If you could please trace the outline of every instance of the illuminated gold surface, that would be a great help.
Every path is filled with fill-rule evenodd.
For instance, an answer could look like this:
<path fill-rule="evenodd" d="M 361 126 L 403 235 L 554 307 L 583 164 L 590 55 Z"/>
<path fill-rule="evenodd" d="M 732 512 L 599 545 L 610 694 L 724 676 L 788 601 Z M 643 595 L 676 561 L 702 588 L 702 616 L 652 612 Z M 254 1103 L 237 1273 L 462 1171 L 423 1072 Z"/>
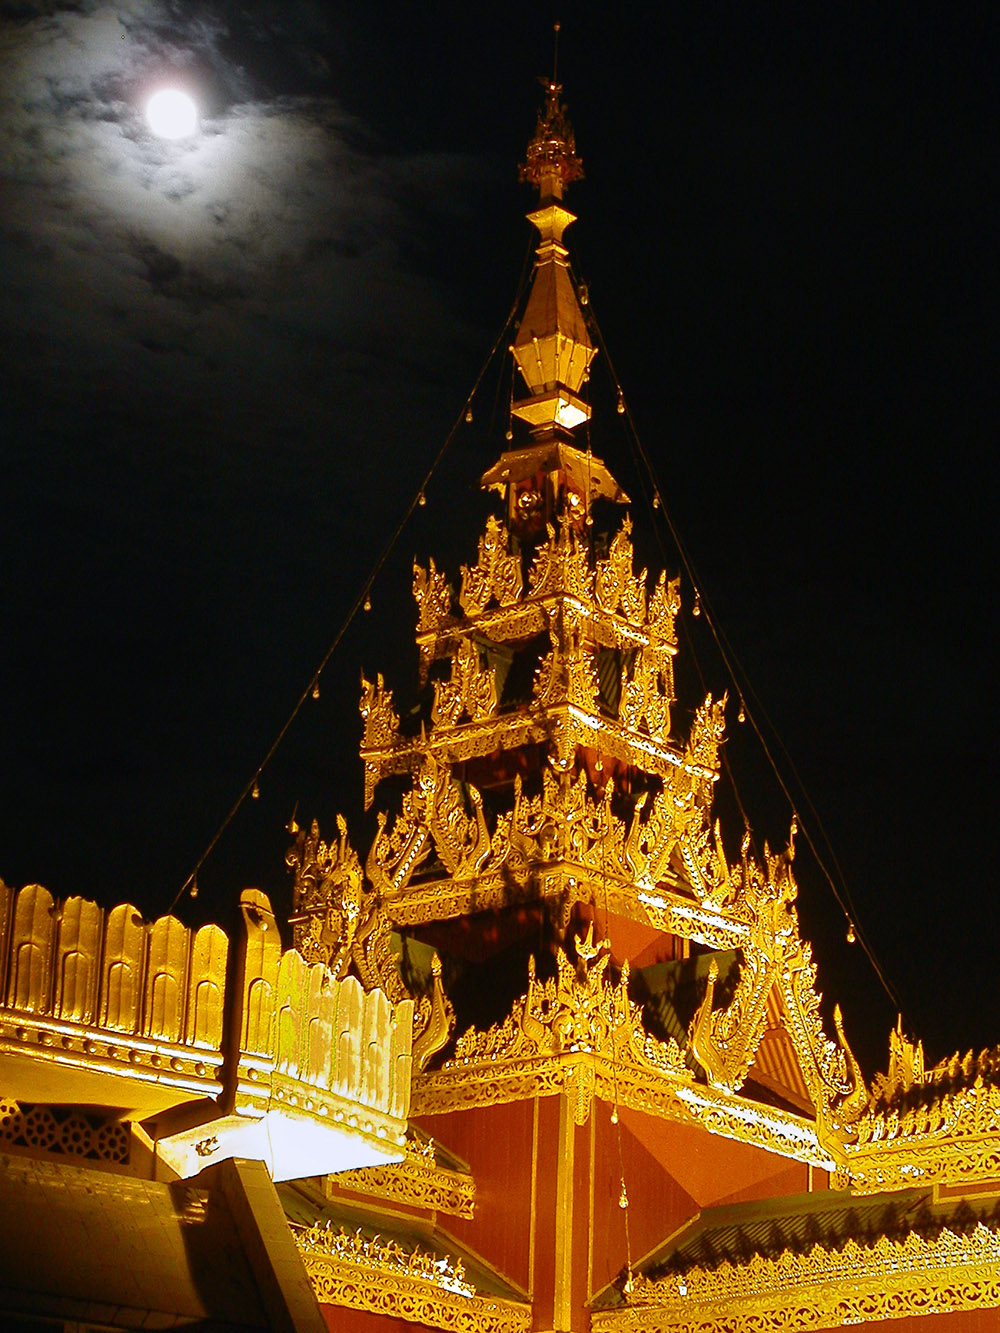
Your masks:
<path fill-rule="evenodd" d="M 436 1162 L 433 1142 L 426 1143 L 407 1139 L 406 1154 L 401 1162 L 346 1171 L 327 1178 L 328 1188 L 341 1187 L 367 1195 L 459 1217 L 470 1218 L 474 1216 L 476 1197 L 475 1181 L 471 1175 L 445 1168 Z"/>
<path fill-rule="evenodd" d="M 158 1154 L 183 1177 L 229 1155 L 264 1156 L 277 1179 L 401 1156 L 410 1094 L 413 1000 L 393 1003 L 379 990 L 365 991 L 353 976 L 338 980 L 324 962 L 309 963 L 295 950 L 284 951 L 267 897 L 250 889 L 241 898 L 245 930 L 236 957 L 236 985 L 227 996 L 228 937 L 215 925 L 192 931 L 170 916 L 148 924 L 127 904 L 107 912 L 78 898 L 59 905 L 44 888 L 33 884 L 16 893 L 0 884 L 0 920 L 3 936 L 0 1022 L 3 1092 L 11 1101 L 50 1106 L 98 1105 L 125 1117 L 158 1116 Z M 344 913 L 331 958 L 357 937 L 356 921 Z M 236 1036 L 236 1052 L 222 1050 L 226 1025 Z M 185 1105 L 196 1101 L 204 1107 L 192 1125 Z M 313 1170 L 300 1169 L 307 1144 Z"/>
<path fill-rule="evenodd" d="M 841 1250 L 828 1250 L 818 1245 L 804 1255 L 786 1251 L 774 1259 L 756 1256 L 741 1266 L 725 1262 L 711 1270 L 700 1269 L 655 1281 L 638 1280 L 626 1309 L 594 1313 L 591 1321 L 596 1333 L 715 1333 L 722 1327 L 729 1333 L 794 1333 L 913 1316 L 1000 1306 L 1000 1234 L 980 1224 L 967 1236 L 944 1230 L 931 1241 L 911 1232 L 901 1243 L 882 1236 L 870 1247 L 849 1240 Z"/>
<path fill-rule="evenodd" d="M 521 992 L 503 1021 L 464 1031 L 444 1061 L 428 1058 L 414 1078 L 412 1113 L 427 1116 L 534 1099 L 528 1286 L 554 1281 L 556 1324 L 571 1326 L 574 1267 L 572 1173 L 575 1126 L 591 1122 L 594 1099 L 685 1124 L 833 1172 L 835 1182 L 863 1192 L 925 1180 L 960 1183 L 1000 1177 L 1000 1080 L 989 1062 L 931 1087 L 920 1050 L 896 1034 L 888 1074 L 867 1089 L 835 1008 L 831 1033 L 823 1021 L 810 947 L 798 932 L 793 825 L 787 848 L 753 855 L 749 833 L 732 862 L 713 805 L 725 727 L 726 696 L 705 698 L 684 737 L 672 716 L 680 582 L 635 569 L 630 518 L 597 535 L 593 501 L 626 499 L 604 464 L 571 440 L 590 413 L 585 387 L 594 350 L 562 238 L 574 217 L 561 203 L 564 188 L 581 170 L 556 83 L 551 84 L 523 175 L 539 187 L 539 207 L 530 217 L 540 236 L 531 291 L 511 349 L 527 394 L 512 405 L 531 431 L 529 444 L 505 452 L 481 482 L 504 497 L 503 516 L 487 518 L 474 565 L 462 566 L 458 597 L 434 562 L 414 570 L 420 676 L 429 705 L 405 731 L 384 678 L 361 682 L 366 807 L 386 777 L 402 780 L 397 813 L 381 812 L 364 871 L 385 921 L 403 934 L 457 918 L 542 903 L 557 975 L 539 981 L 532 956 Z M 637 1284 L 630 1308 L 596 1314 L 593 1327 L 764 1333 L 999 1304 L 997 1236 L 981 1227 L 973 1235 L 821 1250 L 692 1275 L 689 1288 Z M 609 951 L 569 926 L 600 911 L 673 936 L 668 957 L 689 956 L 692 946 L 737 953 L 735 987 L 721 1004 L 713 959 L 706 993 L 681 1044 L 651 1037 L 629 989 L 629 966 L 612 971 Z M 779 1033 L 793 1088 L 771 1088 L 787 1105 L 771 1105 L 759 1059 L 766 1032 Z M 558 1240 L 552 1253 L 535 1254 L 543 1225 L 534 1191 L 553 1168 Z M 560 1094 L 559 1145 L 554 1163 L 539 1160 L 539 1098 Z M 382 1274 L 366 1308 L 389 1311 L 394 1277 Z M 330 1299 L 369 1299 L 339 1285 Z"/>
<path fill-rule="evenodd" d="M 449 677 L 435 683 L 435 704 L 425 732 L 415 739 L 400 735 L 398 715 L 382 676 L 361 683 L 366 804 L 370 804 L 379 780 L 392 772 L 417 773 L 428 753 L 452 762 L 557 739 L 564 760 L 575 746 L 596 746 L 609 756 L 665 776 L 676 767 L 692 766 L 714 780 L 722 718 L 717 703 L 711 716 L 699 716 L 686 752 L 669 738 L 669 707 L 674 697 L 672 659 L 676 649 L 675 618 L 679 609 L 679 583 L 660 577 L 648 592 L 646 573 L 632 570 L 631 528 L 627 519 L 613 540 L 608 555 L 591 564 L 584 545 L 570 525 L 561 521 L 538 548 L 524 584 L 506 526 L 491 516 L 481 539 L 477 565 L 463 567 L 459 607 L 451 608 L 443 576 L 433 568 L 415 573 L 422 674 L 438 658 L 449 661 Z M 498 714 L 493 670 L 483 663 L 482 643 L 519 645 L 537 634 L 547 634 L 551 644 L 536 673 L 532 706 Z M 597 706 L 594 655 L 601 649 L 622 652 L 640 650 L 625 672 L 625 705 L 614 718 Z"/>
<path fill-rule="evenodd" d="M 95 1104 L 118 1108 L 123 1114 L 147 1114 L 189 1100 L 220 1094 L 222 1024 L 228 939 L 218 927 L 208 925 L 195 933 L 170 916 L 148 923 L 127 903 L 108 911 L 77 897 L 58 904 L 43 886 L 29 885 L 17 892 L 0 883 L 0 995 L 0 1054 L 3 1058 L 3 1087 L 8 1096 L 26 1102 Z"/>
<path fill-rule="evenodd" d="M 352 963 L 365 991 L 383 993 L 395 1004 L 411 999 L 400 976 L 397 957 L 390 947 L 390 923 L 383 908 L 384 886 L 375 876 L 376 885 L 367 884 L 361 866 L 349 842 L 345 821 L 338 815 L 339 841 L 328 844 L 321 840 L 318 823 L 314 821 L 308 834 L 301 829 L 285 860 L 294 871 L 293 916 L 296 946 L 304 960 L 328 968 L 336 979 L 344 979 Z M 448 1040 L 454 1016 L 442 990 L 440 962 L 434 957 L 430 995 L 417 997 L 413 1021 L 412 1057 L 420 1069 Z M 248 931 L 255 929 L 248 919 Z"/>
<path fill-rule="evenodd" d="M 296 1232 L 296 1242 L 319 1301 L 389 1316 L 460 1333 L 527 1333 L 531 1326 L 531 1309 L 525 1305 L 478 1294 L 465 1279 L 462 1265 L 417 1249 L 408 1251 L 396 1243 L 316 1226 Z"/>

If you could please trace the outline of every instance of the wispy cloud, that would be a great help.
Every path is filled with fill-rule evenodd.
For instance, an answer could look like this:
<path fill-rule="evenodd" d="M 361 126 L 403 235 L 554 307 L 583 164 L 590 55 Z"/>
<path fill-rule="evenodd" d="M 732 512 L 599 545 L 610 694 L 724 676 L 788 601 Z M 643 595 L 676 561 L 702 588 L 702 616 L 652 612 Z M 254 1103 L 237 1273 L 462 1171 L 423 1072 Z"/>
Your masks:
<path fill-rule="evenodd" d="M 269 20 L 266 7 L 235 36 L 227 6 L 168 4 L 131 0 L 125 5 L 8 5 L 0 47 L 0 171 L 5 179 L 0 244 L 9 300 L 3 306 L 8 335 L 33 349 L 25 370 L 37 391 L 56 374 L 64 391 L 98 385 L 131 386 L 129 411 L 145 398 L 199 399 L 202 411 L 228 421 L 235 399 L 274 409 L 321 388 L 308 368 L 323 359 L 327 402 L 337 401 L 338 348 L 392 362 L 420 360 L 421 350 L 462 334 L 434 282 L 407 267 L 401 252 L 410 224 L 407 200 L 433 200 L 433 185 L 468 163 L 446 158 L 409 159 L 381 152 L 366 128 L 343 111 L 322 85 L 321 50 L 306 61 L 290 4 Z M 143 122 L 144 99 L 164 81 L 188 87 L 206 113 L 197 136 L 177 143 L 154 138 Z M 258 63 L 252 72 L 223 49 L 227 44 L 257 51 Z M 289 92 L 289 66 L 301 70 L 300 91 Z M 302 23 L 320 23 L 313 6 L 302 6 Z M 268 88 L 269 73 L 285 90 Z"/>

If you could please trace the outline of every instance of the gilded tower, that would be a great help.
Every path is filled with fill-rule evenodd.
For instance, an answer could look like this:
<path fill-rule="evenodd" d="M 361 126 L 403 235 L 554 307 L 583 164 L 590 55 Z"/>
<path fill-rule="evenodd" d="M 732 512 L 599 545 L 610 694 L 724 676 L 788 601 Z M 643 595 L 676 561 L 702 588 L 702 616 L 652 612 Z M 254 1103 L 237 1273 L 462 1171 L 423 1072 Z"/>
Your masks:
<path fill-rule="evenodd" d="M 992 1169 L 947 1164 L 944 1136 L 902 1156 L 890 1106 L 927 1083 L 915 1049 L 897 1033 L 900 1056 L 877 1095 L 866 1087 L 835 1009 L 830 1032 L 822 1019 L 810 949 L 798 933 L 793 819 L 786 848 L 755 857 L 749 835 L 732 840 L 714 814 L 727 696 L 710 695 L 685 714 L 674 709 L 680 579 L 635 568 L 628 497 L 590 445 L 590 378 L 598 343 L 569 261 L 567 189 L 583 172 L 558 83 L 551 79 L 520 175 L 538 194 L 528 218 L 538 235 L 532 279 L 510 349 L 515 379 L 506 447 L 480 482 L 495 506 L 482 527 L 475 559 L 452 576 L 434 564 L 414 566 L 419 707 L 397 708 L 398 682 L 362 681 L 364 800 L 378 810 L 378 829 L 365 860 L 363 896 L 410 988 L 423 994 L 407 1162 L 328 1178 L 327 1210 L 397 1206 L 443 1262 L 464 1264 L 470 1323 L 429 1297 L 393 1326 L 545 1329 L 835 1328 L 850 1309 L 876 1321 L 911 1312 L 927 1250 L 901 1260 L 900 1232 L 856 1263 L 851 1281 L 880 1295 L 852 1307 L 842 1280 L 841 1243 L 855 1244 L 851 1198 L 874 1198 L 865 1216 L 885 1215 L 885 1191 Z M 357 1303 L 336 1248 L 310 1261 L 334 1304 Z M 953 1241 L 980 1277 L 999 1236 L 986 1231 Z M 301 948 L 336 903 L 299 893 Z M 388 1328 L 399 1287 L 386 1276 L 363 1305 Z"/>

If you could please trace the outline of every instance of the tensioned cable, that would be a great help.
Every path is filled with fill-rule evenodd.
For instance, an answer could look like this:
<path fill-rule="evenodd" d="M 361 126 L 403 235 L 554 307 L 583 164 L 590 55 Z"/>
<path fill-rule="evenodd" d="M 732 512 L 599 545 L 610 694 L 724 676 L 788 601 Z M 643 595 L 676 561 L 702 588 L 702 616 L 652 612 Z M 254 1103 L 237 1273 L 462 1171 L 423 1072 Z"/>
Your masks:
<path fill-rule="evenodd" d="M 483 379 L 514 320 L 522 298 L 530 254 L 529 248 L 514 301 L 503 325 L 480 369 L 473 385 L 431 465 L 393 533 L 374 564 L 333 640 L 267 752 L 238 796 L 230 810 L 170 904 L 168 914 L 172 912 L 185 892 L 191 891 L 193 897 L 197 890 L 197 876 L 238 812 L 251 794 L 258 790 L 259 779 L 279 748 L 290 728 L 309 699 L 317 695 L 319 679 L 362 606 L 368 605 L 371 589 L 416 509 L 424 500 L 426 489 L 461 426 L 470 419 L 471 405 Z"/>
<path fill-rule="evenodd" d="M 807 808 L 821 835 L 841 883 L 842 891 L 838 887 L 808 828 L 799 815 L 798 825 L 854 936 L 861 945 L 891 1003 L 901 1015 L 904 1007 L 897 991 L 886 975 L 859 922 L 846 879 L 822 820 L 778 731 L 751 684 L 748 675 L 715 615 L 691 557 L 663 500 L 653 467 L 640 438 L 631 410 L 624 398 L 612 360 L 590 300 L 588 315 L 618 394 L 619 413 L 625 416 L 629 429 L 630 443 L 637 452 L 653 489 L 654 500 L 661 510 L 683 566 L 703 611 L 725 668 L 740 696 L 742 705 L 777 781 L 795 816 L 798 807 L 752 710 L 746 706 L 747 696 L 751 697 L 778 744 Z M 726 766 L 738 804 L 742 807 L 731 768 Z"/>
<path fill-rule="evenodd" d="M 749 836 L 754 853 L 760 860 L 760 854 L 755 836 L 726 749 L 722 748 L 719 756 L 746 832 Z M 660 505 L 656 483 L 652 481 L 655 503 L 651 505 L 645 479 L 640 469 L 639 478 L 650 523 L 664 567 L 668 564 L 669 560 L 655 516 L 655 511 Z M 710 691 L 709 684 L 693 639 L 683 617 L 680 621 L 680 632 L 683 637 L 684 645 L 697 673 L 703 696 L 707 696 Z M 629 444 L 636 462 L 642 462 L 629 435 Z M 624 408 L 624 397 L 621 402 Z"/>
<path fill-rule="evenodd" d="M 760 860 L 760 851 L 727 754 L 724 748 L 719 755 L 746 832 L 749 836 L 754 853 Z M 653 486 L 654 500 L 651 505 L 644 472 L 639 467 L 638 478 L 641 486 L 649 520 L 664 566 L 669 562 L 654 512 L 660 503 L 655 480 L 650 477 Z M 696 669 L 703 695 L 709 694 L 709 686 L 693 641 L 689 633 L 685 622 L 681 619 L 680 628 L 688 654 Z M 590 418 L 584 424 L 587 442 L 588 469 L 591 453 Z M 622 416 L 628 410 L 619 388 L 618 412 Z M 604 349 L 610 372 L 617 383 L 606 347 Z M 599 342 L 604 343 L 595 318 L 594 326 Z M 638 460 L 631 436 L 629 442 L 634 459 Z M 583 287 L 574 272 L 573 281 L 578 288 Z M 588 510 L 588 525 L 592 522 Z M 590 483 L 588 470 L 588 496 Z M 589 292 L 586 302 L 582 304 L 589 304 Z"/>
<path fill-rule="evenodd" d="M 620 1104 L 619 1093 L 617 1051 L 613 1034 L 611 1048 L 614 1103 L 611 1119 L 616 1139 L 621 1189 L 619 1203 L 623 1216 L 626 1262 L 625 1293 L 629 1293 L 632 1288 L 633 1274 L 629 1209 L 630 1201 L 627 1189 L 619 1108 Z M 606 942 L 611 951 L 611 917 L 609 905 L 607 852 L 608 838 L 605 834 L 601 839 L 601 862 L 603 895 L 607 935 Z M 610 832 L 611 802 L 609 791 L 606 800 L 606 807 L 609 821 L 608 832 Z"/>

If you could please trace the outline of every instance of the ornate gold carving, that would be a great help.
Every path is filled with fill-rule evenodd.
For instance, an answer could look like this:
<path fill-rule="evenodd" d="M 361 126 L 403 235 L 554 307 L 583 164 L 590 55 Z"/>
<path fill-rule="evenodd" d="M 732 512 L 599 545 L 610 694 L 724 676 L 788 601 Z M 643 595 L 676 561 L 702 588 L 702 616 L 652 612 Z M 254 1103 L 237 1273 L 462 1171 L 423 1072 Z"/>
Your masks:
<path fill-rule="evenodd" d="M 901 1242 L 882 1237 L 869 1247 L 849 1240 L 839 1251 L 817 1246 L 804 1255 L 786 1251 L 773 1260 L 757 1255 L 745 1264 L 722 1263 L 712 1270 L 699 1269 L 653 1281 L 637 1279 L 625 1309 L 594 1313 L 591 1323 L 603 1333 L 713 1333 L 723 1325 L 729 1333 L 803 1333 L 845 1325 L 1000 1306 L 1000 1234 L 980 1224 L 969 1235 L 958 1235 L 946 1229 L 929 1241 L 912 1232 Z"/>
<path fill-rule="evenodd" d="M 616 908 L 661 925 L 660 904 L 666 905 L 661 886 L 675 852 L 696 863 L 710 782 L 684 768 L 673 768 L 652 803 L 642 794 L 628 828 L 612 813 L 610 783 L 600 801 L 588 795 L 586 776 L 544 770 L 542 792 L 527 799 L 516 781 L 514 811 L 498 817 L 491 834 L 486 824 L 479 792 L 460 783 L 429 753 L 391 829 L 383 815 L 367 861 L 367 872 L 395 922 L 413 922 L 501 905 L 512 892 L 549 896 L 562 894 L 561 871 L 588 882 L 590 897 L 599 890 Z M 718 918 L 717 886 L 699 871 L 698 886 L 705 885 L 704 939 L 716 942 L 715 926 L 726 931 L 718 947 L 731 947 L 747 928 Z M 409 883 L 417 867 L 425 866 L 433 845 L 447 878 L 423 879 L 418 887 Z M 691 933 L 677 922 L 662 927 L 679 933 Z M 684 905 L 688 920 L 697 907 L 690 900 Z M 726 868 L 722 891 L 733 888 Z"/>
<path fill-rule="evenodd" d="M 956 1056 L 924 1074 L 924 1085 L 912 1084 L 909 1096 L 903 1095 L 888 1104 L 874 1102 L 851 1125 L 851 1139 L 844 1145 L 843 1178 L 862 1194 L 919 1182 L 953 1184 L 1000 1177 L 1000 1086 L 996 1083 L 995 1052 L 984 1052 L 976 1061 L 969 1054 L 963 1062 Z"/>
<path fill-rule="evenodd" d="M 361 865 L 348 840 L 346 824 L 342 816 L 337 815 L 340 841 L 328 844 L 321 840 L 318 823 L 314 820 L 308 833 L 302 830 L 286 855 L 286 862 L 294 871 L 293 906 L 294 944 L 307 963 L 324 963 L 338 980 L 345 976 L 353 955 L 376 924 L 377 897 L 365 884 Z"/>
<path fill-rule="evenodd" d="M 342 1267 L 325 1256 L 305 1252 L 302 1258 L 319 1302 L 395 1317 L 423 1326 L 463 1333 L 528 1333 L 531 1327 L 531 1308 L 495 1298 L 476 1296 L 466 1298 L 437 1290 L 430 1290 L 415 1279 L 388 1277 L 354 1267 Z"/>
<path fill-rule="evenodd" d="M 554 594 L 568 595 L 586 603 L 590 602 L 593 577 L 588 564 L 587 553 L 571 526 L 571 519 L 567 516 L 560 522 L 558 532 L 548 524 L 548 540 L 539 547 L 529 572 L 529 590 L 532 597 L 539 598 Z"/>
<path fill-rule="evenodd" d="M 454 1216 L 469 1218 L 474 1216 L 476 1199 L 475 1182 L 471 1175 L 448 1169 L 436 1163 L 433 1141 L 424 1142 L 407 1139 L 406 1156 L 402 1162 L 342 1172 L 327 1178 L 328 1193 L 340 1187 L 368 1195 Z"/>
<path fill-rule="evenodd" d="M 637 887 L 653 890 L 664 878 L 676 849 L 689 840 L 693 830 L 700 826 L 703 816 L 697 800 L 698 792 L 689 775 L 676 770 L 649 804 L 647 792 L 639 796 L 622 850 L 623 861 Z"/>
<path fill-rule="evenodd" d="M 397 956 L 390 947 L 390 924 L 381 900 L 385 887 L 384 862 L 372 861 L 376 874 L 376 887 L 367 886 L 359 861 L 348 841 L 345 821 L 338 815 L 339 842 L 328 844 L 322 841 L 315 820 L 308 834 L 300 831 L 285 860 L 295 871 L 293 895 L 296 946 L 305 963 L 325 966 L 336 980 L 342 980 L 352 964 L 366 991 L 381 990 L 393 1004 L 410 998 L 399 973 Z M 460 871 L 466 851 L 468 821 L 461 808 L 461 799 L 454 785 L 438 781 L 441 772 L 430 758 L 427 779 L 419 789 L 431 802 L 431 824 L 442 860 L 452 871 Z M 440 985 L 440 961 L 434 957 L 431 995 L 420 998 L 415 1011 L 413 1057 L 420 1069 L 447 1042 L 454 1016 Z M 380 821 L 377 843 L 383 848 L 392 841 L 384 835 L 384 819 Z M 478 802 L 478 828 L 486 839 L 485 856 L 490 846 Z M 475 874 L 477 854 L 471 853 L 470 873 Z"/>
<path fill-rule="evenodd" d="M 544 109 L 539 112 L 534 136 L 528 145 L 525 162 L 519 168 L 519 178 L 543 188 L 552 177 L 556 178 L 564 185 L 583 177 L 582 163 L 576 153 L 575 136 L 568 119 L 566 106 L 560 101 L 562 86 L 554 82 L 546 82 L 546 95 Z"/>
<path fill-rule="evenodd" d="M 379 812 L 378 830 L 366 863 L 368 875 L 383 900 L 389 902 L 404 889 L 415 870 L 428 856 L 432 844 L 445 869 L 457 879 L 474 878 L 480 873 L 491 852 L 491 842 L 483 814 L 481 796 L 475 788 L 467 788 L 473 813 L 468 815 L 462 793 L 447 767 L 440 765 L 431 753 L 426 759 L 414 786 L 404 797 L 402 811 L 387 833 L 385 813 Z"/>
<path fill-rule="evenodd" d="M 465 716 L 476 723 L 496 715 L 497 695 L 495 673 L 492 669 L 481 667 L 479 650 L 471 639 L 462 638 L 452 661 L 451 680 L 435 680 L 431 720 L 432 726 L 456 726 Z"/>
<path fill-rule="evenodd" d="M 392 744 L 398 731 L 398 717 L 392 703 L 392 690 L 386 690 L 382 674 L 378 673 L 374 686 L 362 676 L 362 693 L 360 709 L 364 724 L 363 748 L 369 749 L 383 748 Z"/>
<path fill-rule="evenodd" d="M 540 709 L 550 710 L 564 704 L 590 714 L 597 711 L 598 683 L 593 662 L 593 655 L 586 642 L 580 618 L 569 606 L 561 606 L 550 615 L 549 626 L 551 648 L 541 661 L 536 671 L 533 690 L 535 702 Z M 557 717 L 550 722 L 556 755 L 561 766 L 565 768 L 571 763 L 575 747 L 573 732 L 565 727 L 563 718 Z"/>
<path fill-rule="evenodd" d="M 451 592 L 446 573 L 437 571 L 433 557 L 429 561 L 429 567 L 425 571 L 415 560 L 413 576 L 413 592 L 418 608 L 418 633 L 437 629 L 449 619 L 451 611 Z"/>
<path fill-rule="evenodd" d="M 418 1003 L 415 1026 L 417 1031 L 413 1046 L 413 1060 L 418 1071 L 423 1070 L 433 1056 L 445 1046 L 451 1034 L 455 1019 L 453 1008 L 445 996 L 441 981 L 441 963 L 438 954 L 434 953 L 431 960 L 432 976 L 432 990 L 430 995 L 421 997 Z"/>
<path fill-rule="evenodd" d="M 826 1144 L 821 1140 L 814 1123 L 803 1117 L 717 1089 L 696 1085 L 673 1088 L 667 1098 L 660 1089 L 644 1089 L 645 1098 L 624 1103 L 660 1116 L 699 1126 L 710 1133 L 760 1147 L 784 1156 L 832 1171 L 835 1163 Z"/>
<path fill-rule="evenodd" d="M 390 1316 L 459 1333 L 527 1333 L 531 1326 L 531 1308 L 525 1305 L 479 1295 L 465 1279 L 462 1264 L 426 1251 L 405 1249 L 396 1242 L 368 1238 L 359 1233 L 336 1232 L 315 1226 L 296 1232 L 297 1245 L 319 1301 Z"/>
<path fill-rule="evenodd" d="M 773 969 L 751 954 L 742 967 L 735 995 L 728 1008 L 713 1014 L 712 1008 L 718 972 L 717 960 L 711 959 L 705 996 L 692 1022 L 689 1037 L 692 1052 L 704 1069 L 712 1086 L 734 1091 L 742 1085 L 763 1034 L 767 1019 L 766 1004 Z"/>
<path fill-rule="evenodd" d="M 915 1086 L 921 1086 L 933 1079 L 933 1072 L 929 1080 L 926 1070 L 922 1042 L 912 1043 L 903 1031 L 901 1015 L 896 1028 L 890 1031 L 889 1042 L 889 1066 L 886 1074 L 877 1074 L 873 1083 L 873 1098 L 885 1104 L 890 1104 L 903 1097 Z M 994 1062 L 990 1059 L 990 1074 Z"/>
<path fill-rule="evenodd" d="M 507 551 L 507 528 L 497 519 L 491 515 L 487 520 L 484 534 L 479 539 L 477 565 L 461 567 L 461 590 L 459 600 L 462 611 L 469 618 L 479 617 L 492 602 L 503 608 L 519 601 L 524 591 L 520 557 Z"/>
<path fill-rule="evenodd" d="M 612 540 L 607 558 L 597 561 L 594 580 L 594 590 L 597 604 L 609 613 L 614 614 L 621 610 L 629 618 L 623 607 L 636 607 L 645 603 L 645 570 L 640 581 L 633 573 L 632 523 L 631 519 L 627 514 Z"/>
<path fill-rule="evenodd" d="M 640 648 L 630 668 L 623 666 L 621 674 L 621 691 L 618 717 L 626 727 L 635 732 L 646 730 L 651 736 L 667 739 L 670 727 L 670 705 L 673 700 L 672 679 L 672 662 L 669 655 L 649 648 Z"/>
<path fill-rule="evenodd" d="M 661 1043 L 644 1031 L 639 1007 L 627 996 L 628 965 L 615 985 L 604 976 L 610 957 L 603 946 L 593 950 L 591 932 L 580 941 L 580 960 L 575 966 L 562 950 L 557 955 L 558 976 L 538 982 L 533 959 L 529 958 L 528 989 L 504 1021 L 482 1033 L 472 1028 L 458 1040 L 454 1057 L 420 1081 L 420 1111 L 444 1109 L 444 1105 L 491 1104 L 523 1097 L 526 1084 L 549 1091 L 561 1090 L 570 1098 L 577 1124 L 587 1122 L 595 1094 L 612 1100 L 612 1086 L 637 1075 L 646 1081 L 691 1077 L 676 1042 Z"/>
<path fill-rule="evenodd" d="M 398 733 L 398 716 L 392 704 L 392 691 L 385 689 L 383 676 L 379 672 L 374 685 L 361 675 L 362 692 L 359 706 L 364 725 L 361 752 L 365 765 L 365 809 L 370 805 L 381 771 L 380 766 L 366 756 L 370 753 L 377 753 L 393 747 Z"/>
<path fill-rule="evenodd" d="M 697 709 L 686 746 L 686 756 L 689 762 L 714 770 L 718 764 L 718 748 L 723 738 L 725 730 L 725 709 L 727 701 L 727 694 L 715 701 L 709 693 L 702 705 Z"/>
<path fill-rule="evenodd" d="M 648 628 L 651 636 L 673 645 L 676 641 L 675 619 L 681 608 L 680 587 L 680 576 L 668 581 L 664 570 L 662 571 L 649 598 L 647 617 Z"/>
<path fill-rule="evenodd" d="M 378 1271 L 383 1275 L 394 1275 L 416 1279 L 466 1297 L 473 1295 L 476 1289 L 465 1280 L 463 1262 L 417 1248 L 407 1250 L 396 1241 L 368 1237 L 362 1231 L 350 1232 L 317 1223 L 296 1231 L 296 1241 L 301 1251 L 317 1253 L 343 1263 Z"/>
<path fill-rule="evenodd" d="M 15 1101 L 0 1097 L 0 1146 L 5 1151 L 45 1152 L 79 1159 L 124 1164 L 129 1161 L 130 1145 L 128 1126 L 113 1118 L 70 1108 L 41 1105 L 22 1105 Z"/>

